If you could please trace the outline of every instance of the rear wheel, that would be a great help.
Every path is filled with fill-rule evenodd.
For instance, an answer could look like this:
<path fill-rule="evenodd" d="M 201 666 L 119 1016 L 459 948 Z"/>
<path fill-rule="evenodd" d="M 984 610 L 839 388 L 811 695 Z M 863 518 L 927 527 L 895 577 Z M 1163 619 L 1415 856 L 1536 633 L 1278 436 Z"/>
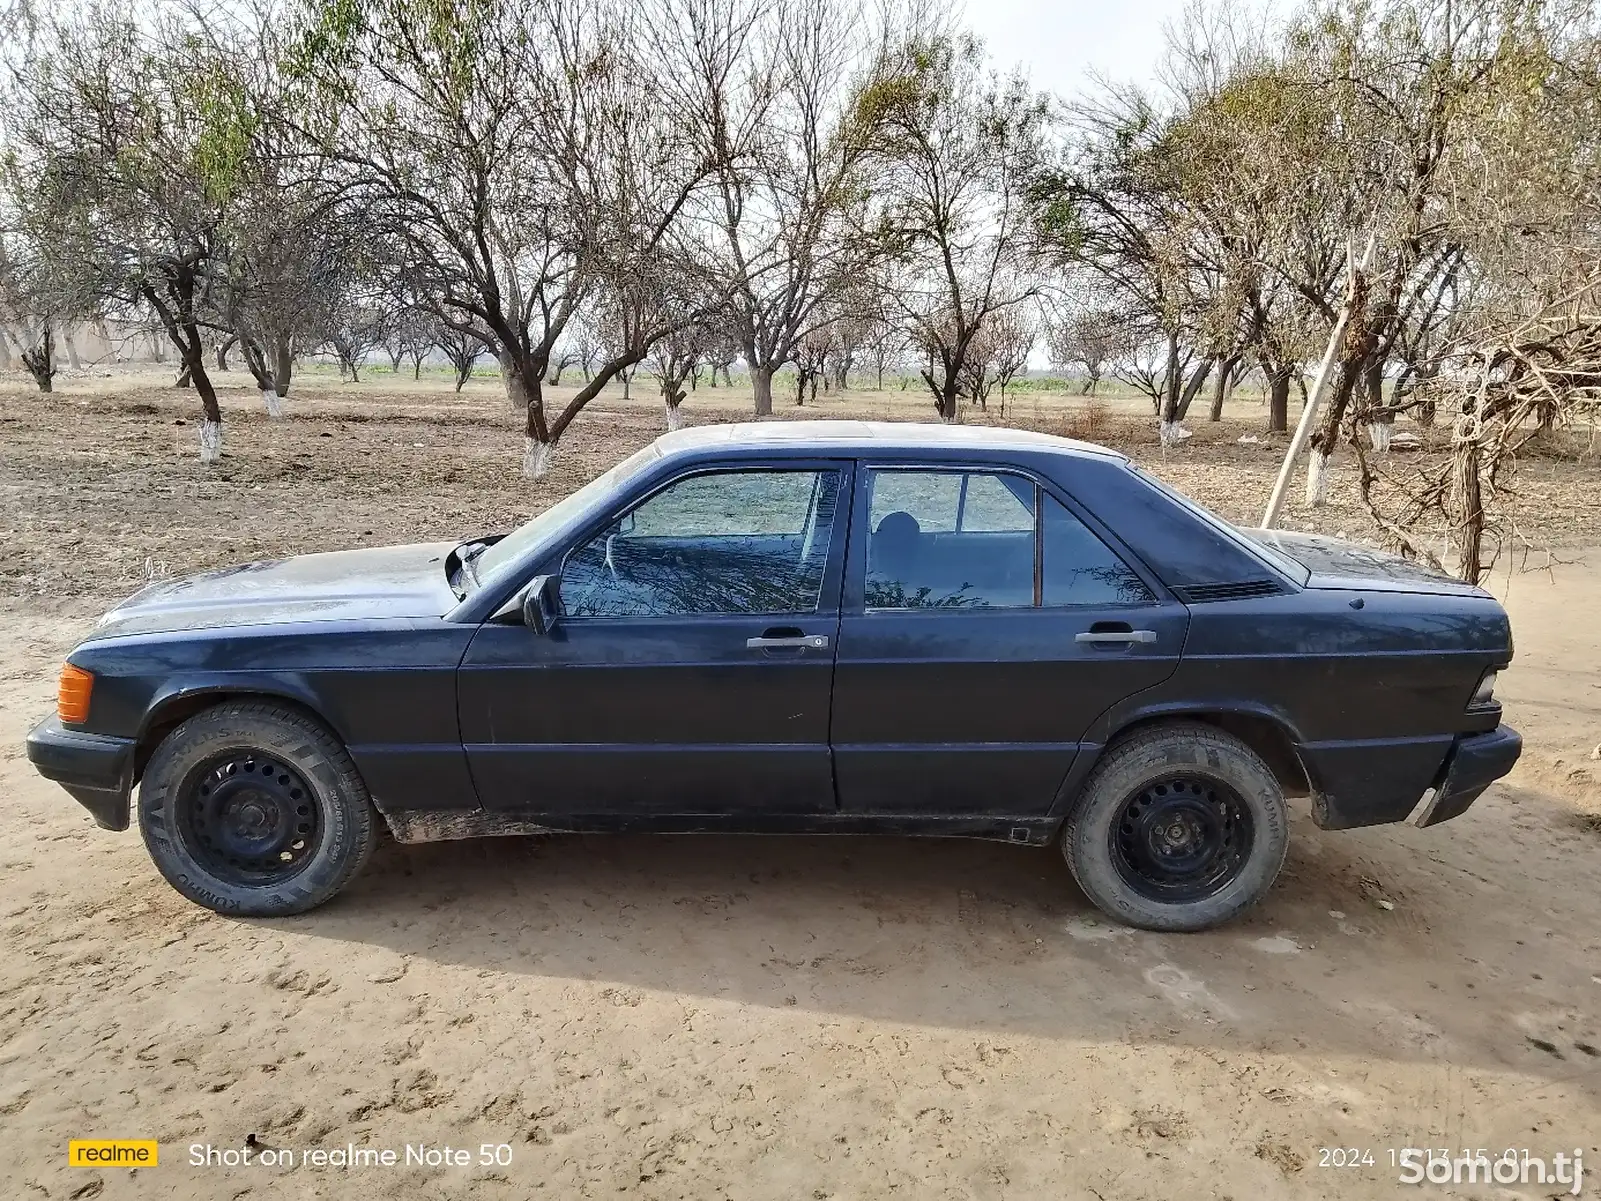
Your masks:
<path fill-rule="evenodd" d="M 143 838 L 160 872 L 186 898 L 220 913 L 244 916 L 281 916 L 309 910 L 332 897 L 362 868 L 376 841 L 376 821 L 366 789 L 342 744 L 318 722 L 296 710 L 271 703 L 224 703 L 187 719 L 162 742 L 148 764 L 140 788 L 139 815 Z"/>
<path fill-rule="evenodd" d="M 1288 817 L 1281 788 L 1263 761 L 1242 742 L 1212 727 L 1189 723 L 1148 728 L 1113 746 L 1091 775 L 1080 803 L 1064 829 L 1062 851 L 1076 880 L 1099 909 L 1131 925 L 1159 931 L 1196 931 L 1225 922 L 1259 900 L 1276 879 L 1288 847 Z"/>

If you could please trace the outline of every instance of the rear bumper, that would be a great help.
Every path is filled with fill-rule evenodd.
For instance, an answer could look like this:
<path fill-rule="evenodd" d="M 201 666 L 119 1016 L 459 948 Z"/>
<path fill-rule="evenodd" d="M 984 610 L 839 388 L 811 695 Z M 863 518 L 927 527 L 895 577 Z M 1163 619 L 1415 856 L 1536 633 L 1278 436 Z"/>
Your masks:
<path fill-rule="evenodd" d="M 1522 740 L 1517 731 L 1506 725 L 1500 725 L 1492 732 L 1460 737 L 1448 755 L 1434 786 L 1434 794 L 1411 818 L 1413 824 L 1422 827 L 1434 825 L 1460 815 L 1494 782 L 1509 773 L 1521 754 Z"/>
<path fill-rule="evenodd" d="M 133 740 L 68 729 L 56 717 L 43 722 L 29 734 L 26 745 L 28 758 L 43 776 L 60 784 L 85 808 L 102 828 L 121 831 L 129 827 L 129 797 L 136 744 Z"/>

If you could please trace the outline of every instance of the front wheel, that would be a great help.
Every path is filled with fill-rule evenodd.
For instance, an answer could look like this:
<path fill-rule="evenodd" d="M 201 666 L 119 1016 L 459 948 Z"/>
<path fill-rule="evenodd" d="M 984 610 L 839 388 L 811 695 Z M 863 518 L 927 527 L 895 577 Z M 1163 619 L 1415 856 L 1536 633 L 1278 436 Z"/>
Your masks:
<path fill-rule="evenodd" d="M 1187 724 L 1152 727 L 1114 745 L 1092 774 L 1063 834 L 1062 850 L 1075 880 L 1099 909 L 1125 923 L 1150 930 L 1178 932 L 1200 930 L 1227 921 L 1262 898 L 1277 877 L 1288 847 L 1288 817 L 1281 787 L 1263 761 L 1241 741 L 1211 726 Z"/>
<path fill-rule="evenodd" d="M 145 844 L 162 875 L 186 898 L 219 913 L 240 916 L 282 916 L 306 911 L 330 899 L 361 869 L 376 843 L 376 821 L 365 786 L 342 744 L 319 723 L 295 709 L 266 703 L 224 703 L 187 719 L 160 744 L 146 768 L 140 788 L 139 817 Z"/>

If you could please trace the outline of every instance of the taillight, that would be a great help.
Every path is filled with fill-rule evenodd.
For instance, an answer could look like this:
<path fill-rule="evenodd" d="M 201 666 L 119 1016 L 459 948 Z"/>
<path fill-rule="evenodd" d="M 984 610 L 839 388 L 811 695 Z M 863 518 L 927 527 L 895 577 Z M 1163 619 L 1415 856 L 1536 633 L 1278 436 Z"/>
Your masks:
<path fill-rule="evenodd" d="M 70 663 L 62 665 L 58 690 L 58 717 L 64 724 L 81 724 L 87 721 L 94 677 L 91 673 Z"/>

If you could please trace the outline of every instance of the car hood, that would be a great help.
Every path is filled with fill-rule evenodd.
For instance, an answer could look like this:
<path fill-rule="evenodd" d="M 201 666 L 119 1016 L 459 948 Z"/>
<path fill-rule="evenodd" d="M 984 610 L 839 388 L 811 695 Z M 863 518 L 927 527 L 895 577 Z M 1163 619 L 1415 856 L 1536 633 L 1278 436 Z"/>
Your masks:
<path fill-rule="evenodd" d="M 453 543 L 429 543 L 310 554 L 282 560 L 257 562 L 151 584 L 106 614 L 90 637 L 95 639 L 193 629 L 316 621 L 440 617 L 458 602 L 447 581 L 444 563 Z"/>
<path fill-rule="evenodd" d="M 1244 529 L 1240 532 L 1263 546 L 1301 564 L 1310 574 L 1303 586 L 1321 589 L 1347 589 L 1449 595 L 1487 596 L 1483 589 L 1451 576 L 1423 562 L 1327 536 L 1262 529 Z"/>

